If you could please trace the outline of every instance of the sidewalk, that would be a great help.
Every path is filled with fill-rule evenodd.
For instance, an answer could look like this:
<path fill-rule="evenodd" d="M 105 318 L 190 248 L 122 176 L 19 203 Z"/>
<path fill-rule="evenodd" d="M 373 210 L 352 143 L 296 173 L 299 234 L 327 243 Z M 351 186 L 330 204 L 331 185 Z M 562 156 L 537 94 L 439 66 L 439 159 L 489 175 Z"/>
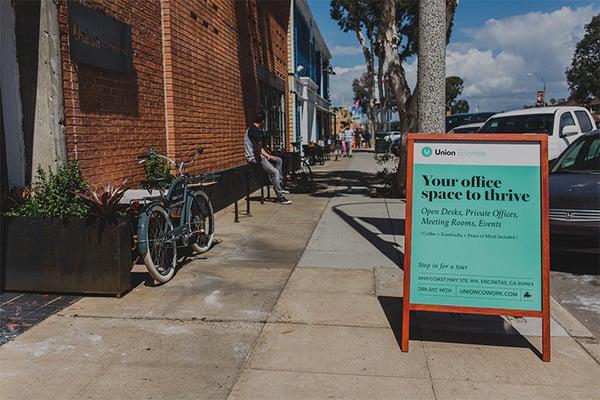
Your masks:
<path fill-rule="evenodd" d="M 595 399 L 600 391 L 600 346 L 588 331 L 556 302 L 552 302 L 552 363 L 541 363 L 538 350 L 541 346 L 541 325 L 538 319 L 427 313 L 414 313 L 409 353 L 401 353 L 400 348 L 403 273 L 400 268 L 403 237 L 404 204 L 396 200 L 366 198 L 366 188 L 360 186 L 365 171 L 374 170 L 372 155 L 356 155 L 345 176 L 336 189 L 297 267 L 290 278 L 267 323 L 230 397 L 234 399 L 311 399 L 333 398 L 356 399 Z"/>
<path fill-rule="evenodd" d="M 293 206 L 252 203 L 253 217 L 243 217 L 240 224 L 233 224 L 232 207 L 217 215 L 218 238 L 224 241 L 203 256 L 184 266 L 169 284 L 158 287 L 139 286 L 123 298 L 85 298 L 0 347 L 0 399 L 150 398 L 155 399 L 508 399 L 596 399 L 600 390 L 600 345 L 583 326 L 556 302 L 552 302 L 552 363 L 541 363 L 536 349 L 541 348 L 540 325 L 538 320 L 414 312 L 409 353 L 399 351 L 402 294 L 403 204 L 400 200 L 370 199 L 366 185 L 375 166 L 372 153 L 357 153 L 354 157 L 316 168 L 321 188 L 312 195 L 291 195 Z"/>
<path fill-rule="evenodd" d="M 87 297 L 52 316 L 0 347 L 0 399 L 139 399 L 222 399 L 227 397 L 293 269 L 297 264 L 329 199 L 306 195 L 291 195 L 293 206 L 280 206 L 267 201 L 264 206 L 255 200 L 251 205 L 252 217 L 241 215 L 239 224 L 233 223 L 233 206 L 216 215 L 217 239 L 222 241 L 208 252 L 182 267 L 168 284 L 153 288 L 142 283 L 121 299 L 109 297 Z M 147 275 L 143 266 L 136 266 L 135 279 L 142 281 Z M 349 161 L 329 162 L 329 167 L 346 167 Z"/>

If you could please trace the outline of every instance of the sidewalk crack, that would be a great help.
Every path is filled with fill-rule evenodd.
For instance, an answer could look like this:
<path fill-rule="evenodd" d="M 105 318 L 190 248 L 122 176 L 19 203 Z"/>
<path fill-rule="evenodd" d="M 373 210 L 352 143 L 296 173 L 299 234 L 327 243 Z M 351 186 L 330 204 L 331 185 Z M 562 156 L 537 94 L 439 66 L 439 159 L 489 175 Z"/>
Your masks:
<path fill-rule="evenodd" d="M 424 355 L 425 362 L 431 386 L 432 392 L 434 396 L 434 399 L 437 400 L 438 396 L 436 392 L 435 387 L 433 380 L 429 363 L 428 356 L 426 349 L 426 347 L 422 342 L 422 347 Z"/>

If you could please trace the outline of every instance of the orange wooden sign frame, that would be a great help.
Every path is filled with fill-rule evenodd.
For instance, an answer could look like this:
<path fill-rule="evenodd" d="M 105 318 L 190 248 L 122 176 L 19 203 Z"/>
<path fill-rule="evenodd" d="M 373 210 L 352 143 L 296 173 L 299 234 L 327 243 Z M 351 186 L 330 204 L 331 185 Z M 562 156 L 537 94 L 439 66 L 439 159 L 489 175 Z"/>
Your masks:
<path fill-rule="evenodd" d="M 536 134 L 412 134 L 408 134 L 407 165 L 406 220 L 404 266 L 403 299 L 402 332 L 402 339 L 401 348 L 404 353 L 408 351 L 409 344 L 410 310 L 423 311 L 491 315 L 505 315 L 519 317 L 537 317 L 542 318 L 542 361 L 550 362 L 550 318 L 549 221 L 548 217 L 549 207 L 548 182 L 548 139 L 546 135 Z M 540 149 L 540 155 L 541 185 L 540 189 L 541 205 L 541 237 L 542 263 L 541 267 L 542 281 L 542 311 L 466 307 L 456 306 L 421 304 L 411 304 L 410 299 L 411 245 L 412 225 L 414 144 L 419 141 L 460 142 L 494 142 L 499 143 L 522 142 L 539 143 Z"/>

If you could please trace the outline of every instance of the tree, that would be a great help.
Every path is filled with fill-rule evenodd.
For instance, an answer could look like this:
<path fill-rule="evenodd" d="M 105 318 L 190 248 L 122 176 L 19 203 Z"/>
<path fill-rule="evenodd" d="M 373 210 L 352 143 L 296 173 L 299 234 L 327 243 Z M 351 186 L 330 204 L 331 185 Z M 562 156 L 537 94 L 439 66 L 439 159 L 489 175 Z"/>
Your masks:
<path fill-rule="evenodd" d="M 369 85 L 369 76 L 365 73 L 359 78 L 353 80 L 352 86 L 354 94 L 354 101 L 359 100 L 363 108 L 364 112 L 367 116 L 371 115 L 373 111 L 371 108 L 371 103 Z M 371 124 L 376 122 L 369 119 Z M 374 127 L 376 125 L 370 125 Z"/>
<path fill-rule="evenodd" d="M 352 116 L 348 110 L 348 109 L 342 106 L 343 107 L 334 107 L 332 110 L 337 117 L 340 125 L 348 125 L 352 124 L 353 120 L 352 121 Z"/>
<path fill-rule="evenodd" d="M 374 119 L 374 115 L 380 114 L 393 104 L 399 114 L 402 132 L 406 133 L 415 128 L 417 113 L 417 90 L 409 87 L 403 63 L 415 55 L 418 50 L 418 16 L 419 2 L 415 0 L 332 0 L 330 11 L 331 16 L 345 32 L 354 31 L 363 51 L 367 72 L 367 80 L 372 113 L 369 119 Z M 397 191 L 403 194 L 405 190 L 406 170 L 406 135 L 403 135 L 396 184 Z M 446 36 L 449 41 L 457 0 L 446 0 Z M 376 85 L 380 96 L 379 107 L 375 103 L 374 94 Z M 377 58 L 377 74 L 375 74 L 375 58 Z"/>
<path fill-rule="evenodd" d="M 332 19 L 336 20 L 341 29 L 345 32 L 353 31 L 356 35 L 365 59 L 366 73 L 362 78 L 362 85 L 366 91 L 364 96 L 366 101 L 362 102 L 366 114 L 372 126 L 376 126 L 376 117 L 378 110 L 375 97 L 376 78 L 375 67 L 375 57 L 377 52 L 378 22 L 379 17 L 378 8 L 369 0 L 332 0 L 330 8 L 330 15 Z"/>
<path fill-rule="evenodd" d="M 396 189 L 401 195 L 405 195 L 406 187 L 407 133 L 415 128 L 417 113 L 417 93 L 418 81 L 412 92 L 408 84 L 402 62 L 407 56 L 415 54 L 418 50 L 418 37 L 417 33 L 418 21 L 418 1 L 405 0 L 382 0 L 383 9 L 380 30 L 380 41 L 384 51 L 384 73 L 392 94 L 395 98 L 401 123 L 402 138 L 400 148 L 400 154 L 396 177 Z M 446 0 L 446 41 L 449 42 L 455 12 L 457 5 L 457 0 Z"/>
<path fill-rule="evenodd" d="M 468 113 L 470 109 L 470 107 L 468 101 L 464 99 L 460 99 L 453 103 L 450 110 L 452 114 L 461 113 Z"/>
<path fill-rule="evenodd" d="M 457 97 L 461 95 L 464 87 L 464 81 L 460 77 L 456 76 L 451 76 L 446 78 L 446 109 L 450 111 L 452 114 L 459 113 L 465 113 L 469 111 L 469 105 L 467 101 L 463 99 L 457 100 Z"/>
<path fill-rule="evenodd" d="M 453 103 L 460 94 L 461 96 L 464 86 L 464 81 L 460 77 L 456 76 L 446 77 L 446 104 L 447 108 L 451 107 L 452 101 Z"/>
<path fill-rule="evenodd" d="M 573 98 L 582 103 L 587 103 L 594 99 L 600 98 L 600 15 L 596 15 L 592 19 L 590 23 L 585 26 L 585 34 L 581 41 L 577 44 L 571 66 L 566 72 L 570 90 Z"/>

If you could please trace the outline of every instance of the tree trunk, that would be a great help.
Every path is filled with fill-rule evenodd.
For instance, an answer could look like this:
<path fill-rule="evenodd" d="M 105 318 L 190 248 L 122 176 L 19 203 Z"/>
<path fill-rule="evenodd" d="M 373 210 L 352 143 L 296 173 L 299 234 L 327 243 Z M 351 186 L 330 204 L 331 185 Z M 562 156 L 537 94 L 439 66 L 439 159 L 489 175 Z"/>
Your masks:
<path fill-rule="evenodd" d="M 398 44 L 395 16 L 395 0 L 383 0 L 383 6 L 380 33 L 380 44 L 383 45 L 385 62 L 384 69 L 386 78 L 397 105 L 401 126 L 402 137 L 394 190 L 402 198 L 406 197 L 407 139 L 407 134 L 415 128 L 417 117 L 417 88 L 411 93 L 397 50 Z M 454 14 L 457 6 L 457 0 L 446 0 L 446 31 L 447 39 L 450 35 Z"/>
<path fill-rule="evenodd" d="M 367 86 L 369 102 L 364 107 L 368 118 L 371 124 L 372 125 L 376 123 L 375 114 L 374 90 L 375 86 L 374 57 L 373 51 L 368 45 L 358 23 L 355 23 L 354 29 L 362 49 L 365 60 L 367 71 Z"/>
<path fill-rule="evenodd" d="M 388 87 L 395 99 L 402 127 L 402 136 L 401 153 L 405 147 L 405 134 L 409 128 L 410 130 L 413 119 L 408 112 L 408 103 L 412 97 L 398 51 L 399 39 L 397 35 L 396 22 L 396 7 L 395 0 L 384 0 L 382 14 L 382 25 L 380 31 L 381 38 L 380 42 L 383 48 L 384 58 L 384 64 L 383 68 Z M 403 197 L 405 192 L 405 178 L 406 174 L 405 169 L 406 166 L 405 159 L 401 154 L 399 161 L 394 190 Z"/>
<path fill-rule="evenodd" d="M 387 119 L 384 118 L 385 113 L 387 113 L 388 102 L 387 99 L 387 93 L 385 89 L 384 80 L 384 55 L 379 48 L 377 51 L 378 67 L 377 79 L 378 95 L 379 101 L 380 103 L 378 108 L 379 122 L 382 126 Z"/>

